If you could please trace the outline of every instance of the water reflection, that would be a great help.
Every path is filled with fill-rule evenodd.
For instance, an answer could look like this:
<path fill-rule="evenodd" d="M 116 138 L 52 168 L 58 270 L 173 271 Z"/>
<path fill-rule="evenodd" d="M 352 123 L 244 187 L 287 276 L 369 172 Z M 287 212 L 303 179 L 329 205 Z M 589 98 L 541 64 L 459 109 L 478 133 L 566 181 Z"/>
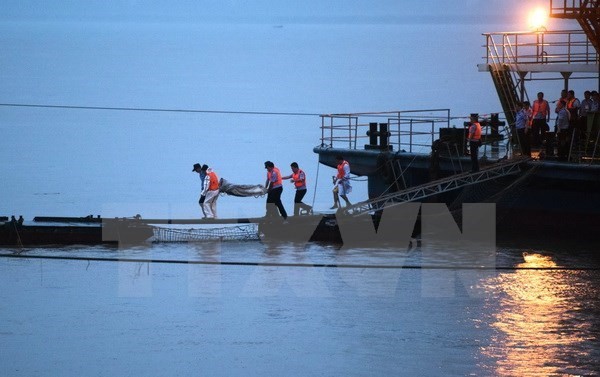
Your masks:
<path fill-rule="evenodd" d="M 584 350 L 578 345 L 586 340 L 584 328 L 590 322 L 582 321 L 578 317 L 580 299 L 574 289 L 577 285 L 577 271 L 556 269 L 557 265 L 551 257 L 535 253 L 525 253 L 523 262 L 518 264 L 514 272 L 500 274 L 486 282 L 486 288 L 493 293 L 487 305 L 492 317 L 490 322 L 494 333 L 490 341 L 490 346 L 483 349 L 483 353 L 496 363 L 492 367 L 499 376 L 552 375 L 577 372 L 572 361 L 587 356 L 580 353 Z"/>

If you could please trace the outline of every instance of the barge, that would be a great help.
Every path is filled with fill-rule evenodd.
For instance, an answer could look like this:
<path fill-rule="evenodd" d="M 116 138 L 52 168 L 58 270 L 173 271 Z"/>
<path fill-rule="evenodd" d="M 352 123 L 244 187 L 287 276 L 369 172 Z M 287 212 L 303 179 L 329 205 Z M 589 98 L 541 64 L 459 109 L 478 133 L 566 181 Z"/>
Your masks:
<path fill-rule="evenodd" d="M 138 215 L 131 218 L 102 218 L 98 216 L 74 217 L 36 217 L 31 221 L 26 222 L 21 218 L 0 217 L 0 247 L 22 247 L 84 245 L 100 245 L 125 246 L 148 244 L 154 242 L 183 242 L 235 240 L 261 240 L 267 242 L 307 242 L 311 241 L 333 243 L 342 243 L 334 214 L 314 214 L 316 215 L 290 217 L 284 224 L 280 217 L 274 218 L 197 219 L 143 219 Z"/>
<path fill-rule="evenodd" d="M 33 222 L 25 222 L 23 218 L 15 219 L 14 215 L 10 220 L 6 217 L 0 217 L 0 246 L 11 247 L 82 245 L 133 245 L 143 243 L 154 235 L 151 227 L 135 219 L 105 219 L 98 217 L 46 217 L 34 218 Z"/>
<path fill-rule="evenodd" d="M 496 230 L 499 238 L 525 237 L 542 240 L 554 237 L 575 240 L 596 240 L 600 224 L 600 112 L 590 112 L 583 117 L 584 130 L 575 130 L 569 140 L 567 157 L 559 159 L 556 155 L 557 146 L 552 123 L 544 145 L 532 151 L 531 158 L 521 164 L 519 171 L 476 184 L 449 188 L 443 192 L 416 200 L 423 202 L 434 202 L 446 204 L 450 211 L 459 211 L 463 203 L 494 203 L 496 210 Z M 386 196 L 401 198 L 403 191 L 440 179 L 452 180 L 472 169 L 466 141 L 469 116 L 452 117 L 448 109 L 420 110 L 337 114 L 321 114 L 321 142 L 313 151 L 319 155 L 319 163 L 336 168 L 335 156 L 342 155 L 350 164 L 352 174 L 368 177 L 368 191 L 370 202 Z M 550 31 L 543 29 L 527 32 L 485 33 L 485 62 L 478 65 L 479 72 L 490 73 L 504 113 L 481 116 L 483 146 L 479 149 L 481 166 L 489 166 L 524 156 L 514 131 L 517 103 L 529 100 L 525 82 L 537 80 L 562 80 L 566 91 L 572 79 L 586 79 L 600 86 L 599 62 L 600 34 L 599 26 L 600 2 L 582 1 L 567 2 L 550 1 L 550 17 L 577 20 L 582 30 Z"/>

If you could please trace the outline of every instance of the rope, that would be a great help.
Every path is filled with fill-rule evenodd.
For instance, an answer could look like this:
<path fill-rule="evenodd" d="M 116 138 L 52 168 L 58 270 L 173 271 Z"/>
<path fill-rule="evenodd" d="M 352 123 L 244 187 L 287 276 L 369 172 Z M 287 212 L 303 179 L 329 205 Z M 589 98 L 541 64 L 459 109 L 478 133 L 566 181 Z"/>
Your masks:
<path fill-rule="evenodd" d="M 47 108 L 56 109 L 98 110 L 121 111 L 159 112 L 195 113 L 223 114 L 252 115 L 273 115 L 296 116 L 319 116 L 322 114 L 313 113 L 291 112 L 280 112 L 258 111 L 242 111 L 218 110 L 179 109 L 151 108 L 121 107 L 84 106 L 68 105 L 56 105 L 32 104 L 0 103 L 0 106 L 5 107 Z"/>
<path fill-rule="evenodd" d="M 407 165 L 405 169 L 404 170 L 400 164 L 398 164 L 398 165 L 400 169 L 399 176 L 392 182 L 389 185 L 380 195 L 379 197 L 381 197 L 388 193 L 393 186 L 397 184 L 404 175 L 405 172 L 409 169 L 416 159 L 418 155 L 417 153 L 414 153 L 414 155 Z M 376 169 L 376 172 L 382 169 L 383 169 L 383 165 Z M 386 163 L 387 164 L 392 164 L 389 159 Z M 391 167 L 392 171 L 394 169 L 393 164 Z"/>
<path fill-rule="evenodd" d="M 315 202 L 316 198 L 316 195 L 318 183 L 320 168 L 320 163 L 317 158 L 317 170 L 314 187 L 313 196 L 311 204 L 311 207 L 315 208 L 314 207 Z"/>
<path fill-rule="evenodd" d="M 14 228 L 16 235 L 17 235 L 18 247 L 22 249 L 24 245 L 23 244 L 21 239 L 19 230 L 18 230 L 16 222 L 12 221 L 11 222 Z"/>
<path fill-rule="evenodd" d="M 225 110 L 212 110 L 190 109 L 147 108 L 137 107 L 93 106 L 67 105 L 30 104 L 17 103 L 0 103 L 0 107 L 15 107 L 36 108 L 59 109 L 90 110 L 121 111 L 159 112 L 193 113 L 222 114 L 253 115 L 271 115 L 294 116 L 319 116 L 324 115 L 319 113 L 299 112 L 284 112 L 262 111 L 247 111 Z M 455 117 L 450 117 L 449 120 L 469 119 L 469 116 L 457 116 Z M 491 116 L 492 113 L 488 114 L 482 114 L 479 116 L 486 117 Z M 499 111 L 494 114 L 504 114 L 504 111 Z"/>

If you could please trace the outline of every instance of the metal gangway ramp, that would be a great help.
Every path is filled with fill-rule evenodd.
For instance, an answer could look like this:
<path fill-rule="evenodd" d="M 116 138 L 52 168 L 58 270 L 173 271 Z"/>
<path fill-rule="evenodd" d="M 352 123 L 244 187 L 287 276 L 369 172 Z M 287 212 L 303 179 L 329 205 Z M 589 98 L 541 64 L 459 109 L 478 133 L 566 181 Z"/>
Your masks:
<path fill-rule="evenodd" d="M 532 158 L 524 156 L 514 158 L 500 162 L 484 167 L 478 172 L 470 172 L 457 174 L 403 190 L 351 205 L 340 210 L 344 215 L 357 216 L 380 210 L 404 203 L 416 201 L 432 196 L 464 187 L 495 179 L 501 177 L 521 173 L 520 165 Z"/>

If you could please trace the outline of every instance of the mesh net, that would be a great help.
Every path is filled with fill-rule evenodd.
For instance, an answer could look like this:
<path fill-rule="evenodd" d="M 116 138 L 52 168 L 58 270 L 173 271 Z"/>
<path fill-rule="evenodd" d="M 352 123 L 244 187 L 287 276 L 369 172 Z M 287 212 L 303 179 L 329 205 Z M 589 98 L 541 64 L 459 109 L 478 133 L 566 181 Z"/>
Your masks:
<path fill-rule="evenodd" d="M 180 242 L 203 241 L 250 241 L 259 240 L 258 228 L 258 224 L 251 224 L 237 225 L 233 226 L 214 228 L 195 228 L 187 229 L 159 227 L 153 227 L 155 242 Z"/>

